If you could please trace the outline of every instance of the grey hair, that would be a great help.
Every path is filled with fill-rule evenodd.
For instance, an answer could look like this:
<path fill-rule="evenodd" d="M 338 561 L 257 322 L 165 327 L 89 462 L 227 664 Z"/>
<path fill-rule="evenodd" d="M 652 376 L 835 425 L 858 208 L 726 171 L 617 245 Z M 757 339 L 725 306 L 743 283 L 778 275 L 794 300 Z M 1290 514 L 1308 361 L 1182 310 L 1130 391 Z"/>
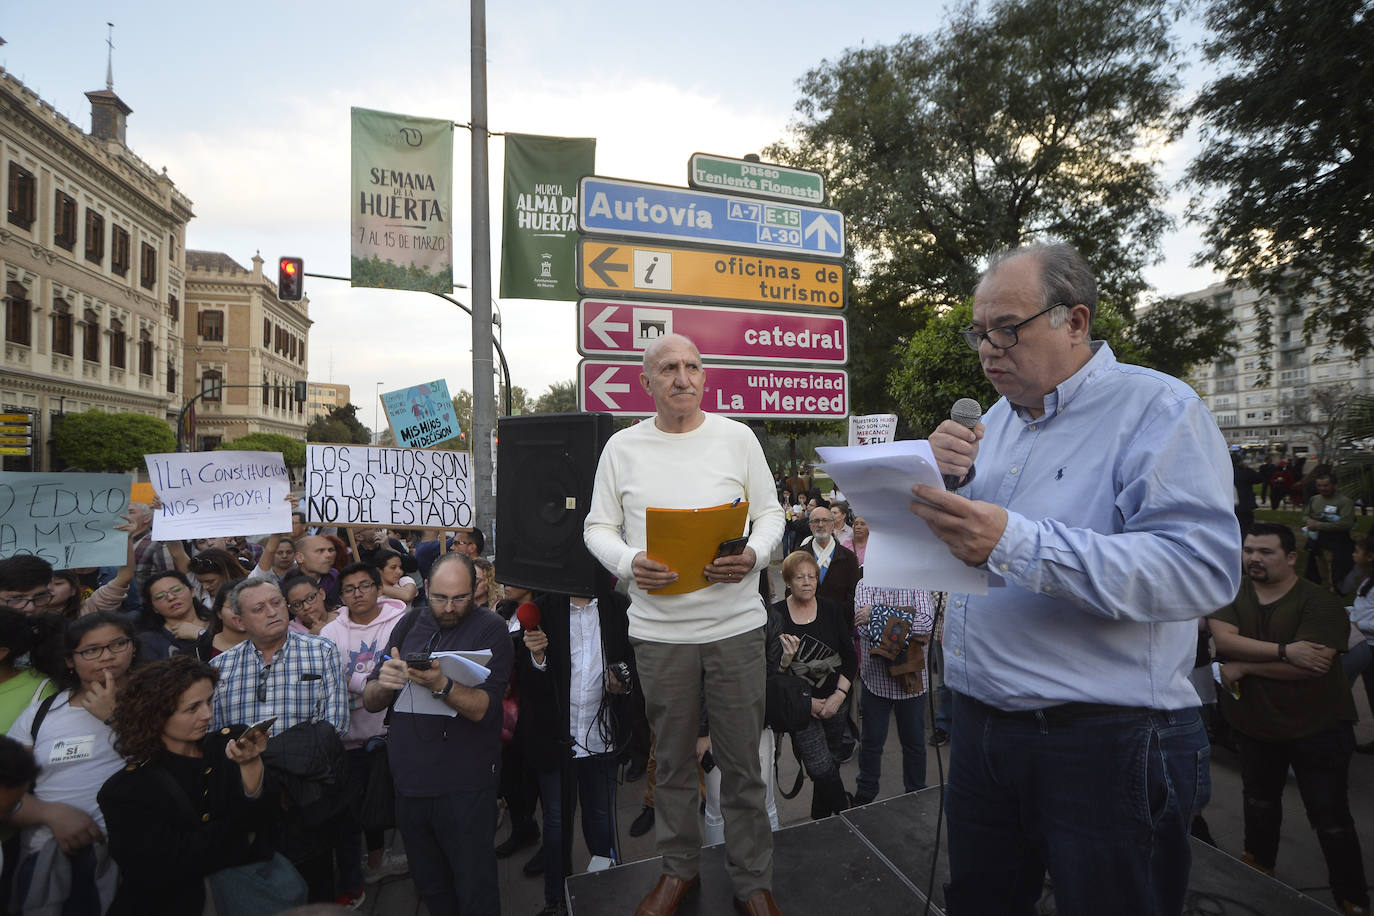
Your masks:
<path fill-rule="evenodd" d="M 686 343 L 697 353 L 698 360 L 700 357 L 700 352 L 693 341 L 681 334 L 670 333 L 655 339 L 645 348 L 643 355 L 643 369 L 646 375 L 651 375 L 656 371 L 659 351 L 671 340 L 676 339 Z"/>
<path fill-rule="evenodd" d="M 1009 261 L 1024 254 L 1035 257 L 1041 269 L 1044 306 L 1059 303 L 1066 307 L 1056 308 L 1049 312 L 1048 319 L 1051 327 L 1060 327 L 1068 319 L 1069 307 L 1081 304 L 1089 309 L 1089 327 L 1095 317 L 1098 300 L 1097 284 L 1091 268 L 1081 254 L 1071 245 L 1061 242 L 1036 242 L 1003 251 L 992 258 L 981 278 L 987 278 Z"/>
<path fill-rule="evenodd" d="M 128 505 L 129 514 L 137 514 L 140 516 L 150 516 L 153 514 L 151 508 L 145 503 L 135 501 L 131 501 Z"/>
<path fill-rule="evenodd" d="M 243 579 L 235 584 L 230 591 L 226 600 L 229 605 L 232 615 L 241 616 L 241 594 L 254 588 L 263 587 L 270 587 L 280 595 L 281 591 L 278 585 L 267 579 Z"/>

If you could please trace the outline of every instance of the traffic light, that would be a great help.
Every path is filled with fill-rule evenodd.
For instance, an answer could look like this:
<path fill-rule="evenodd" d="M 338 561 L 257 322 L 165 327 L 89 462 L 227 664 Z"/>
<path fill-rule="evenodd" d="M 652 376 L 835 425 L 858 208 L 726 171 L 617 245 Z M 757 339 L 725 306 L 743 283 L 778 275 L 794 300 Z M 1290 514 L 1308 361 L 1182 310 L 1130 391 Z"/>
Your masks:
<path fill-rule="evenodd" d="M 303 259 L 298 257 L 281 257 L 279 261 L 278 297 L 282 301 L 300 301 L 303 297 Z"/>
<path fill-rule="evenodd" d="M 294 397 L 296 402 L 301 403 L 307 401 L 308 397 L 307 385 L 307 381 L 296 381 L 294 384 Z"/>

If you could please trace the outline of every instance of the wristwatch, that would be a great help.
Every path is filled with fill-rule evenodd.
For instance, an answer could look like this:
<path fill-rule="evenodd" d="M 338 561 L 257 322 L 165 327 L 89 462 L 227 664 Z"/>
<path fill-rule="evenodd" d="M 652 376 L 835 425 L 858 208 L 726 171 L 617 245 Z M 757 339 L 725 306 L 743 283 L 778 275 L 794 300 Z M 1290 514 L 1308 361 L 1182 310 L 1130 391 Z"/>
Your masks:
<path fill-rule="evenodd" d="M 446 678 L 446 685 L 440 690 L 432 691 L 432 696 L 437 699 L 445 699 L 450 693 L 454 685 L 454 681 L 450 678 Z"/>

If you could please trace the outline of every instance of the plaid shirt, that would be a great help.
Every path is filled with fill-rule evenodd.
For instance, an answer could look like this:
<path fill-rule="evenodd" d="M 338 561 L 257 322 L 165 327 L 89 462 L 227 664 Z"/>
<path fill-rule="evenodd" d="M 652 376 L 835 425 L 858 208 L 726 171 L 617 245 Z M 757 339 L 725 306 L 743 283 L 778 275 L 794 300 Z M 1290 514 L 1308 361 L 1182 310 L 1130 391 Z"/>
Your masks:
<path fill-rule="evenodd" d="M 262 654 L 249 639 L 213 658 L 210 663 L 222 672 L 214 697 L 215 729 L 235 724 L 251 724 L 273 715 L 278 717 L 269 734 L 274 736 L 297 724 L 314 720 L 328 720 L 343 736 L 349 725 L 348 694 L 343 678 L 341 658 L 336 644 L 325 638 L 288 632 L 286 643 L 276 652 L 270 665 L 264 665 Z"/>
<path fill-rule="evenodd" d="M 892 589 L 867 586 L 861 579 L 856 587 L 854 604 L 856 608 L 878 605 L 915 608 L 916 626 L 911 635 L 913 637 L 931 634 L 934 619 L 932 598 L 928 591 L 913 589 Z M 866 626 L 856 627 L 858 633 L 860 656 L 860 675 L 866 690 L 881 698 L 892 700 L 900 700 L 923 695 L 928 686 L 929 664 L 921 671 L 922 691 L 912 694 L 904 692 L 896 679 L 888 673 L 886 659 L 871 657 L 870 652 L 872 645 L 868 638 Z"/>
<path fill-rule="evenodd" d="M 165 542 L 153 540 L 150 530 L 135 542 L 134 555 L 135 577 L 131 587 L 135 589 L 140 588 L 145 581 L 155 574 L 175 569 L 175 563 Z"/>

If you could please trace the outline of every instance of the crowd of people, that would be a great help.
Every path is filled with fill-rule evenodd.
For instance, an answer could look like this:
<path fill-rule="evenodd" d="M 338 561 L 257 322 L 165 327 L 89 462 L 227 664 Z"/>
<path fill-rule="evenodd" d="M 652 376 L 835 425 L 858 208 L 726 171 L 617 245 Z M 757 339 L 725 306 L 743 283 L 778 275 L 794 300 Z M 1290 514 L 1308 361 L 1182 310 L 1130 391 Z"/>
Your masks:
<path fill-rule="evenodd" d="M 780 914 L 772 889 L 777 749 L 785 739 L 811 785 L 810 817 L 820 819 L 881 797 L 883 750 L 895 718 L 903 793 L 927 786 L 926 747 L 949 745 L 949 913 L 1027 911 L 1050 875 L 1060 912 L 1177 913 L 1187 885 L 1190 837 L 1206 838 L 1212 738 L 1236 748 L 1242 765 L 1245 863 L 1272 874 L 1278 857 L 1284 781 L 1294 772 L 1342 913 L 1369 911 L 1360 842 L 1345 790 L 1354 744 L 1352 687 L 1360 675 L 1374 705 L 1374 539 L 1353 541 L 1354 511 L 1330 467 L 1313 470 L 1301 528 L 1312 568 L 1299 571 L 1293 529 L 1252 520 L 1258 472 L 1243 473 L 1197 396 L 1173 378 L 1122 364 L 1089 334 L 1097 295 L 1083 259 L 1065 246 L 1033 246 L 994 262 L 977 289 L 967 341 L 1003 398 L 972 428 L 945 422 L 929 438 L 950 490 L 914 487 L 910 507 L 956 557 L 1001 579 L 986 595 L 945 595 L 864 576 L 871 529 L 841 500 L 783 484 L 747 426 L 700 410 L 706 368 L 690 339 L 664 334 L 645 351 L 642 380 L 656 415 L 613 436 L 600 458 L 583 537 L 601 568 L 589 594 L 552 594 L 501 584 L 482 530 L 402 532 L 378 528 L 318 529 L 295 511 L 290 532 L 163 542 L 151 539 L 152 506 L 130 505 L 126 562 L 118 568 L 57 570 L 32 555 L 0 559 L 0 741 L 1 905 L 22 914 L 271 914 L 308 901 L 358 907 L 376 883 L 407 872 L 434 916 L 500 914 L 496 859 L 536 846 L 523 871 L 544 880 L 544 916 L 565 913 L 564 878 L 587 865 L 572 858 L 576 815 L 592 868 L 621 862 L 616 785 L 645 776 L 645 804 L 629 835 L 653 833 L 663 870 L 635 916 L 670 916 L 698 886 L 702 844 L 726 844 L 726 875 L 740 913 Z M 722 547 L 702 569 L 673 569 L 648 555 L 648 511 L 747 503 L 746 543 Z M 780 557 L 784 593 L 773 595 L 767 566 Z M 1162 463 L 1195 471 L 1159 484 Z M 847 786 L 841 767 L 858 753 L 857 778 Z"/>

